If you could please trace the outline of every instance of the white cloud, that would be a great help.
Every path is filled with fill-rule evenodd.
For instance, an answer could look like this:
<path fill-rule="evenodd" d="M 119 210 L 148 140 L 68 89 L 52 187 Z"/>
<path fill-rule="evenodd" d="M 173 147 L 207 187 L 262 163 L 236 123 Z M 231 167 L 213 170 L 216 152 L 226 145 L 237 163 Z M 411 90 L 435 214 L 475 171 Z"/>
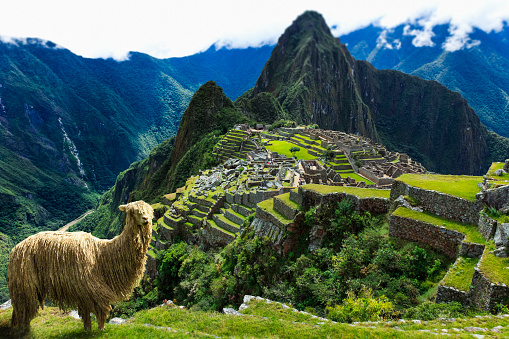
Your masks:
<path fill-rule="evenodd" d="M 436 44 L 431 40 L 435 35 L 433 31 L 432 32 L 433 27 L 427 23 L 422 30 L 416 29 L 411 29 L 410 25 L 405 25 L 403 35 L 414 36 L 414 39 L 412 39 L 412 44 L 417 47 L 432 47 Z"/>
<path fill-rule="evenodd" d="M 502 29 L 505 20 L 509 20 L 509 1 L 505 0 L 412 0 L 360 0 L 356 1 L 336 0 L 316 0 L 312 2 L 300 0 L 262 0 L 254 1 L 232 0 L 191 0 L 187 1 L 163 0 L 65 0 L 0 0 L 1 17 L 0 22 L 0 35 L 7 37 L 35 37 L 50 40 L 69 49 L 75 53 L 89 57 L 113 57 L 117 59 L 125 58 L 129 51 L 139 51 L 158 57 L 183 56 L 205 50 L 212 45 L 235 47 L 258 46 L 265 42 L 274 43 L 295 18 L 306 10 L 315 10 L 323 14 L 329 26 L 337 26 L 332 30 L 335 35 L 344 34 L 373 23 L 385 29 L 390 29 L 409 22 L 415 29 L 407 33 L 414 36 L 414 45 L 426 46 L 432 43 L 432 28 L 438 24 L 450 23 L 452 36 L 444 47 L 449 49 L 473 44 L 467 37 L 473 25 L 487 31 Z"/>

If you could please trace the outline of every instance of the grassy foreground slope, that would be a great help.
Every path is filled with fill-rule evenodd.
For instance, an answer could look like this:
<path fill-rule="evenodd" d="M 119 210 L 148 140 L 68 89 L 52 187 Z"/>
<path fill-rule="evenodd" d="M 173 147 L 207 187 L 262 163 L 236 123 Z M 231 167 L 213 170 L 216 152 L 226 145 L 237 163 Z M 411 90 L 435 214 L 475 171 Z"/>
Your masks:
<path fill-rule="evenodd" d="M 182 338 L 207 338 L 214 337 L 243 338 L 247 337 L 254 338 L 357 338 L 361 337 L 378 338 L 427 338 L 432 333 L 449 333 L 458 338 L 472 338 L 471 334 L 479 334 L 489 332 L 490 338 L 501 338 L 509 336 L 509 318 L 501 316 L 431 321 L 418 324 L 410 321 L 403 322 L 361 323 L 355 326 L 318 319 L 309 314 L 296 313 L 289 309 L 285 309 L 279 304 L 261 301 L 244 311 L 247 316 L 235 316 L 212 312 L 190 311 L 186 309 L 162 307 L 139 312 L 124 325 L 112 325 L 106 324 L 105 331 L 98 331 L 95 322 L 91 332 L 85 332 L 80 321 L 55 308 L 49 307 L 42 311 L 32 322 L 31 332 L 23 334 L 33 338 Z M 0 311 L 0 337 L 18 336 L 23 333 L 11 332 L 9 325 L 12 310 Z"/>

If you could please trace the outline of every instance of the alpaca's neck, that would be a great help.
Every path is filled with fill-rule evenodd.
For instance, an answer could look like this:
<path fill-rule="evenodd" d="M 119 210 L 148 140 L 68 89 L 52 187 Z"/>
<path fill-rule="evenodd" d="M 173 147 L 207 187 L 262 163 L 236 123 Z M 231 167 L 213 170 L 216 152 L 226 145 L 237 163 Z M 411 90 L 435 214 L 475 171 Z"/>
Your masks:
<path fill-rule="evenodd" d="M 106 243 L 101 251 L 101 261 L 104 263 L 99 263 L 103 270 L 102 274 L 108 284 L 113 290 L 117 294 L 126 296 L 131 293 L 132 289 L 141 277 L 145 264 L 147 251 L 151 237 L 151 228 L 148 224 L 145 229 L 141 229 L 137 226 L 126 225 L 125 229 L 120 235 Z"/>

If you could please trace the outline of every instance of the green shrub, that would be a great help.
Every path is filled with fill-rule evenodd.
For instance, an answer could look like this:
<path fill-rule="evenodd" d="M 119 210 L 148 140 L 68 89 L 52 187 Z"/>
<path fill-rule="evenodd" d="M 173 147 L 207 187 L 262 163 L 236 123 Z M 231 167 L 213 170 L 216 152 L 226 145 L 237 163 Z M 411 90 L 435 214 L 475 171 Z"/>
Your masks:
<path fill-rule="evenodd" d="M 383 295 L 377 298 L 373 298 L 371 289 L 364 289 L 357 296 L 351 291 L 341 305 L 327 306 L 328 318 L 334 321 L 341 322 L 371 321 L 379 321 L 389 318 L 394 309 L 393 304 Z"/>
<path fill-rule="evenodd" d="M 174 289 L 179 283 L 179 271 L 187 253 L 187 244 L 184 242 L 180 242 L 174 244 L 167 250 L 159 254 L 157 258 L 158 268 L 159 266 L 158 272 L 157 285 L 163 297 L 169 300 L 173 300 L 174 296 Z"/>
<path fill-rule="evenodd" d="M 455 318 L 464 314 L 467 310 L 458 302 L 453 301 L 447 304 L 443 303 L 436 303 L 429 301 L 424 301 L 423 303 L 417 306 L 409 308 L 403 311 L 403 318 L 412 319 L 428 320 L 432 320 L 438 318 Z"/>

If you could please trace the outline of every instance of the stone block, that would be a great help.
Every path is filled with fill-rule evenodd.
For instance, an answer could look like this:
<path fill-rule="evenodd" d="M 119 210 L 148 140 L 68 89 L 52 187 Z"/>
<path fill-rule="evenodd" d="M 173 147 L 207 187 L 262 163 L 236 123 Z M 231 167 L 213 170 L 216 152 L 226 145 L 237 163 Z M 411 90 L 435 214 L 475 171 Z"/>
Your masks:
<path fill-rule="evenodd" d="M 495 244 L 498 248 L 502 246 L 507 247 L 509 242 L 507 238 L 509 237 L 509 223 L 504 223 L 497 226 L 494 238 Z"/>

